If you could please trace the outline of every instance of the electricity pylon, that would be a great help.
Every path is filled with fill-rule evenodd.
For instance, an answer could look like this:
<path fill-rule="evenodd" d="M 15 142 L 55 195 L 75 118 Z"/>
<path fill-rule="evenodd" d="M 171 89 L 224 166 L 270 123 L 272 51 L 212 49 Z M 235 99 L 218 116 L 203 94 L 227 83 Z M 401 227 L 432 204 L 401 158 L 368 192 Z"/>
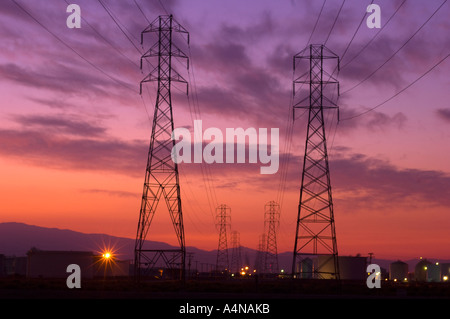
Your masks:
<path fill-rule="evenodd" d="M 280 206 L 274 201 L 269 201 L 265 206 L 265 227 L 267 232 L 266 243 L 266 247 L 264 259 L 264 272 L 272 274 L 274 273 L 278 273 L 279 267 L 278 260 L 277 247 L 277 243 L 276 234 L 279 223 L 280 211 Z"/>
<path fill-rule="evenodd" d="M 158 65 L 140 82 L 140 90 L 142 95 L 142 86 L 144 82 L 156 81 L 158 85 L 145 177 L 135 245 L 135 275 L 138 280 L 144 275 L 151 275 L 150 271 L 162 262 L 168 271 L 170 277 L 185 280 L 185 261 L 186 257 L 184 227 L 181 201 L 178 168 L 177 163 L 172 160 L 171 153 L 175 142 L 172 138 L 172 133 L 174 129 L 171 93 L 172 82 L 188 83 L 183 78 L 172 66 L 172 57 L 184 58 L 188 61 L 187 57 L 172 41 L 173 33 L 176 32 L 187 35 L 187 41 L 190 41 L 188 32 L 170 16 L 160 16 L 151 23 L 141 34 L 141 45 L 145 34 L 150 32 L 157 33 L 158 40 L 141 58 L 141 70 L 143 60 L 148 58 L 157 57 Z M 171 249 L 152 249 L 146 241 L 147 236 L 159 202 L 162 196 L 163 197 L 171 219 L 177 239 L 179 248 Z"/>
<path fill-rule="evenodd" d="M 258 247 L 255 260 L 255 267 L 256 271 L 260 274 L 264 274 L 264 268 L 265 264 L 264 263 L 265 251 L 267 247 L 266 244 L 266 234 L 263 234 L 259 236 L 259 238 Z"/>
<path fill-rule="evenodd" d="M 228 272 L 229 270 L 229 259 L 228 250 L 227 231 L 230 227 L 231 217 L 231 209 L 227 205 L 223 204 L 216 207 L 216 226 L 219 231 L 219 240 L 217 253 L 216 266 L 216 271 L 221 272 L 223 271 Z"/>
<path fill-rule="evenodd" d="M 231 234 L 231 251 L 232 249 L 231 265 L 230 269 L 232 273 L 236 273 L 240 270 L 242 263 L 241 249 L 240 242 L 240 233 L 237 231 L 232 231 Z"/>
<path fill-rule="evenodd" d="M 292 272 L 293 276 L 297 277 L 296 265 L 308 262 L 313 258 L 317 258 L 315 265 L 306 270 L 309 274 L 302 273 L 301 278 L 334 278 L 339 279 L 339 271 L 338 254 L 329 167 L 325 129 L 324 114 L 324 109 L 338 109 L 337 105 L 326 95 L 330 90 L 330 86 L 337 85 L 339 95 L 339 83 L 325 70 L 324 61 L 328 67 L 336 62 L 339 70 L 339 57 L 322 45 L 310 45 L 294 56 L 294 72 L 298 60 L 306 59 L 309 63 L 309 69 L 303 74 L 294 80 L 294 96 L 296 92 L 296 84 L 309 84 L 309 95 L 294 105 L 294 111 L 298 108 L 306 109 L 309 113 L 302 173 L 295 241 L 293 256 Z"/>

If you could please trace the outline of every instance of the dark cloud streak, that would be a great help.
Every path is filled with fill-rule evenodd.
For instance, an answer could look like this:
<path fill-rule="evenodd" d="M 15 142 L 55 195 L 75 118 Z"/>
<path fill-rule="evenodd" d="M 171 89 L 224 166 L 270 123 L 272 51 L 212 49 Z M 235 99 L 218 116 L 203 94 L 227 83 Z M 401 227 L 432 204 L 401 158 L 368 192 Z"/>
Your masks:
<path fill-rule="evenodd" d="M 441 108 L 436 111 L 436 115 L 440 118 L 448 123 L 450 123 L 450 108 Z"/>
<path fill-rule="evenodd" d="M 16 116 L 16 122 L 17 122 L 28 128 L 34 128 L 39 130 L 41 129 L 48 132 L 51 131 L 76 135 L 79 136 L 89 136 L 94 137 L 103 135 L 106 131 L 106 129 L 86 122 L 81 120 L 75 119 L 71 119 L 64 115 L 60 114 L 61 115 L 53 115 L 49 116 L 41 115 Z"/>
<path fill-rule="evenodd" d="M 0 155 L 15 158 L 30 164 L 50 168 L 68 170 L 89 170 L 106 171 L 135 176 L 140 176 L 145 166 L 147 143 L 143 141 L 122 141 L 114 139 L 109 139 L 97 140 L 85 138 L 76 139 L 72 138 L 67 138 L 30 130 L 25 131 L 5 130 L 0 130 Z"/>

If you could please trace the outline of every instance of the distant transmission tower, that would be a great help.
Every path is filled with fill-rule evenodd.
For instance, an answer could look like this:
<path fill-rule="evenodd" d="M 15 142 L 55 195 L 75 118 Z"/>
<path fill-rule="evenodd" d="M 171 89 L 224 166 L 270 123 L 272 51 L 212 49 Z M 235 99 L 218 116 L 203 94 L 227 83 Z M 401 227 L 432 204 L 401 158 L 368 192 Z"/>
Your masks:
<path fill-rule="evenodd" d="M 280 206 L 274 201 L 269 201 L 265 206 L 265 227 L 267 232 L 266 243 L 266 248 L 264 260 L 264 272 L 269 273 L 278 273 L 279 267 L 278 261 L 277 244 L 276 234 L 279 223 L 280 211 Z"/>
<path fill-rule="evenodd" d="M 255 264 L 255 268 L 259 274 L 265 273 L 264 272 L 264 262 L 266 247 L 266 234 L 263 234 L 259 236 L 258 250 L 257 248 L 257 250 Z"/>
<path fill-rule="evenodd" d="M 154 57 L 158 57 L 158 66 L 151 71 L 140 83 L 142 95 L 142 84 L 151 81 L 157 81 L 158 87 L 146 171 L 135 245 L 135 274 L 138 279 L 143 275 L 150 275 L 150 271 L 162 262 L 168 271 L 169 277 L 184 279 L 185 273 L 185 261 L 186 257 L 185 240 L 178 171 L 178 167 L 171 157 L 171 150 L 175 143 L 171 137 L 174 129 L 171 94 L 171 84 L 175 81 L 187 84 L 183 77 L 172 68 L 172 57 L 188 58 L 172 41 L 173 32 L 178 32 L 186 35 L 189 42 L 189 33 L 173 19 L 172 15 L 168 16 L 160 16 L 151 23 L 141 34 L 141 43 L 143 43 L 143 37 L 145 33 L 154 32 L 158 34 L 158 40 L 141 58 L 141 69 L 143 59 Z M 153 249 L 145 242 L 161 196 L 167 206 L 176 235 L 179 247 L 175 249 Z"/>
<path fill-rule="evenodd" d="M 216 266 L 216 271 L 220 272 L 229 270 L 229 258 L 228 251 L 227 230 L 230 226 L 231 218 L 231 209 L 227 205 L 223 204 L 216 207 L 216 226 L 219 231 L 219 240 L 217 253 Z"/>
<path fill-rule="evenodd" d="M 232 273 L 240 272 L 238 271 L 240 270 L 242 263 L 241 249 L 240 240 L 240 233 L 237 231 L 232 231 L 231 234 L 231 251 L 232 249 L 231 265 L 230 269 Z"/>
<path fill-rule="evenodd" d="M 339 279 L 339 272 L 338 255 L 332 197 L 324 120 L 324 109 L 338 109 L 337 105 L 326 95 L 331 92 L 330 87 L 337 85 L 339 95 L 339 83 L 325 69 L 324 63 L 333 70 L 336 61 L 339 70 L 339 57 L 322 45 L 311 45 L 294 56 L 294 70 L 298 60 L 306 59 L 309 63 L 309 70 L 294 80 L 294 96 L 296 91 L 295 84 L 309 84 L 309 95 L 294 105 L 294 109 L 301 108 L 309 111 L 303 168 L 302 174 L 295 241 L 293 256 L 292 275 L 298 278 L 298 269 L 302 269 L 301 278 L 334 278 Z M 311 264 L 312 259 L 316 260 L 316 264 Z"/>

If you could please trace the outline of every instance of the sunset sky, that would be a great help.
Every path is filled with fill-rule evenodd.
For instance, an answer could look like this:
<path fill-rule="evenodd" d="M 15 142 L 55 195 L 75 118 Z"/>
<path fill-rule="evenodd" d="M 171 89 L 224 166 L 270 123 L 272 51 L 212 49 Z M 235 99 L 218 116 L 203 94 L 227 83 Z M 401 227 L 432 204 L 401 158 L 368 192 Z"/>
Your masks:
<path fill-rule="evenodd" d="M 180 183 L 187 245 L 209 250 L 217 249 L 218 235 L 215 225 L 215 207 L 224 203 L 231 207 L 231 229 L 240 232 L 241 245 L 256 249 L 259 237 L 264 231 L 264 205 L 273 199 L 282 205 L 278 239 L 278 252 L 293 251 L 306 127 L 306 115 L 297 110 L 292 136 L 287 129 L 292 118 L 291 108 L 293 69 L 292 57 L 310 43 L 324 44 L 341 58 L 341 71 L 336 76 L 340 83 L 340 123 L 334 111 L 326 111 L 329 155 L 339 255 L 373 254 L 378 258 L 450 258 L 450 62 L 447 58 L 450 52 L 450 6 L 443 0 L 374 0 L 381 8 L 381 30 L 366 27 L 366 8 L 372 1 L 346 0 L 327 0 L 321 12 L 323 1 L 289 0 L 247 0 L 243 1 L 193 0 L 101 0 L 38 0 L 7 0 L 0 3 L 0 33 L 2 41 L 0 53 L 0 222 L 15 222 L 134 238 L 136 233 L 156 93 L 154 84 L 147 84 L 140 97 L 139 83 L 149 71 L 149 66 L 139 69 L 140 56 L 156 39 L 155 35 L 146 36 L 143 49 L 140 43 L 140 32 L 159 15 L 170 13 L 190 32 L 190 45 L 182 44 L 183 37 L 175 37 L 190 58 L 189 73 L 177 59 L 173 65 L 189 82 L 189 100 L 185 94 L 185 87 L 177 84 L 172 90 L 175 127 L 193 128 L 193 120 L 202 119 L 204 128 L 280 128 L 280 170 L 274 175 L 260 175 L 260 164 L 180 164 Z M 174 243 L 174 233 L 166 211 L 158 210 L 148 239 Z M 66 8 L 70 2 L 81 6 L 81 29 L 68 29 Z M 378 108 L 364 112 L 388 100 Z"/>

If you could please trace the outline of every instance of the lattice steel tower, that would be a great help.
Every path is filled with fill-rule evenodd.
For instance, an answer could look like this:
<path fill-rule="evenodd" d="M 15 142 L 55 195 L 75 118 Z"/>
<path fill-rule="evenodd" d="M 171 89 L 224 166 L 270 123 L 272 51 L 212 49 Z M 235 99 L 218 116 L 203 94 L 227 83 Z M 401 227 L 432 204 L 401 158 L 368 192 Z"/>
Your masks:
<path fill-rule="evenodd" d="M 274 201 L 269 201 L 265 206 L 265 227 L 267 232 L 266 243 L 266 247 L 264 259 L 264 272 L 269 273 L 278 273 L 279 267 L 278 261 L 277 246 L 277 240 L 276 236 L 277 230 L 279 224 L 280 210 L 280 206 Z"/>
<path fill-rule="evenodd" d="M 231 234 L 231 254 L 232 252 L 230 271 L 233 273 L 238 273 L 242 265 L 241 247 L 240 242 L 240 233 L 237 231 L 232 231 Z"/>
<path fill-rule="evenodd" d="M 172 82 L 179 82 L 187 84 L 183 77 L 172 67 L 172 57 L 185 58 L 188 64 L 188 58 L 172 41 L 173 32 L 185 34 L 189 43 L 189 33 L 179 24 L 171 16 L 160 16 L 151 23 L 141 34 L 141 45 L 145 34 L 150 32 L 157 33 L 158 40 L 141 58 L 141 70 L 143 59 L 157 57 L 158 65 L 140 82 L 140 90 L 142 95 L 142 84 L 146 82 L 157 81 L 157 93 L 144 185 L 135 245 L 135 274 L 138 279 L 143 275 L 150 275 L 150 270 L 162 263 L 171 278 L 184 279 L 185 273 L 185 261 L 186 257 L 184 227 L 180 191 L 178 167 L 171 157 L 171 152 L 175 142 L 171 137 L 174 129 L 171 90 Z M 163 197 L 172 222 L 179 246 L 175 249 L 152 249 L 146 240 L 154 216 L 161 197 Z"/>
<path fill-rule="evenodd" d="M 266 234 L 261 234 L 259 237 L 258 247 L 255 260 L 255 268 L 259 274 L 264 273 L 264 269 L 265 263 L 264 265 L 265 252 L 267 247 L 266 242 Z"/>
<path fill-rule="evenodd" d="M 295 241 L 293 256 L 292 273 L 296 278 L 301 269 L 301 278 L 334 278 L 339 279 L 339 267 L 332 196 L 325 129 L 324 109 L 338 109 L 337 105 L 331 98 L 332 87 L 337 88 L 339 96 L 339 83 L 324 68 L 339 69 L 339 57 L 322 45 L 311 45 L 294 56 L 294 72 L 297 63 L 303 59 L 310 64 L 306 72 L 294 80 L 294 97 L 296 93 L 296 84 L 309 84 L 309 94 L 304 98 L 294 105 L 294 111 L 298 108 L 306 109 L 309 113 L 302 174 Z M 316 259 L 315 264 L 310 263 L 312 259 Z"/>
<path fill-rule="evenodd" d="M 219 231 L 219 240 L 217 253 L 216 266 L 216 271 L 220 272 L 229 270 L 229 257 L 228 250 L 227 231 L 230 227 L 231 217 L 231 208 L 224 204 L 221 204 L 216 209 L 216 226 Z"/>

